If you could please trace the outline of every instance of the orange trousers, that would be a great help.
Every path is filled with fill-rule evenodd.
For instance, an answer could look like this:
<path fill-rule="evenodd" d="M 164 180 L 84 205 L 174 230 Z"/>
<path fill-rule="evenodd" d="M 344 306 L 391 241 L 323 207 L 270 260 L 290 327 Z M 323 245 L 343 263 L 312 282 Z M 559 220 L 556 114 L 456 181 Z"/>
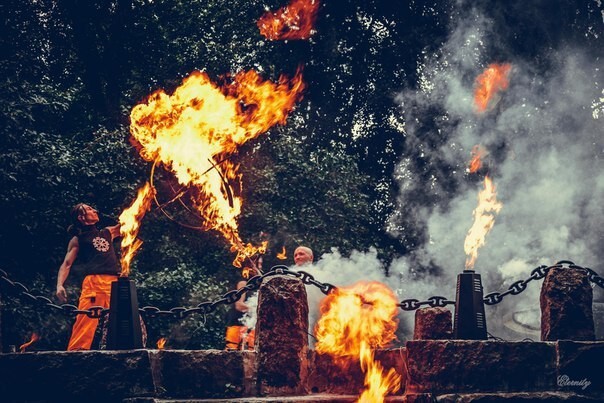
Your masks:
<path fill-rule="evenodd" d="M 110 304 L 111 283 L 118 280 L 116 275 L 88 275 L 83 279 L 81 295 L 79 299 L 78 310 L 87 310 L 94 306 L 101 306 L 108 309 Z M 89 350 L 92 344 L 99 319 L 95 318 L 90 318 L 83 314 L 79 314 L 72 328 L 72 332 L 67 349 L 68 351 L 79 350 Z"/>
<path fill-rule="evenodd" d="M 226 330 L 226 350 L 237 350 L 241 349 L 254 350 L 255 334 L 254 328 L 248 331 L 247 326 L 229 326 Z"/>

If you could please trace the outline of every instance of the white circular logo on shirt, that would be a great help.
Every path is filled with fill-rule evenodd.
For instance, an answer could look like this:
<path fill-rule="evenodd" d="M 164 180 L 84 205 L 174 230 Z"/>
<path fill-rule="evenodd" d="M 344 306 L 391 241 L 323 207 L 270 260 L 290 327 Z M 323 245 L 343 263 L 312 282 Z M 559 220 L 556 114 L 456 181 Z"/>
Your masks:
<path fill-rule="evenodd" d="M 108 251 L 110 247 L 109 242 L 105 239 L 101 237 L 95 237 L 92 241 L 92 243 L 96 250 L 97 250 L 101 252 L 106 252 Z"/>

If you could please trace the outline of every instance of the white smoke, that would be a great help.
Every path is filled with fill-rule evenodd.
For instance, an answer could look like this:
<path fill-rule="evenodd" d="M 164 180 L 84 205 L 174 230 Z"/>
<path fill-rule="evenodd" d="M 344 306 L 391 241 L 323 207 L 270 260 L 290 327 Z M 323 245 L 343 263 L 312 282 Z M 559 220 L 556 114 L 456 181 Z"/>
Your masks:
<path fill-rule="evenodd" d="M 454 299 L 454 277 L 464 268 L 463 242 L 472 221 L 472 214 L 481 184 L 472 179 L 465 170 L 472 146 L 480 144 L 496 155 L 490 162 L 491 176 L 497 189 L 497 199 L 503 203 L 503 209 L 496 217 L 494 226 L 479 254 L 475 269 L 482 275 L 485 292 L 505 291 L 512 282 L 527 278 L 533 267 L 567 259 L 581 266 L 592 267 L 602 260 L 604 253 L 601 248 L 604 228 L 604 171 L 601 164 L 604 148 L 602 125 L 599 118 L 602 77 L 598 58 L 579 48 L 564 47 L 547 55 L 549 65 L 546 71 L 511 55 L 505 60 L 485 60 L 487 40 L 495 35 L 487 29 L 488 21 L 478 15 L 462 20 L 450 36 L 439 55 L 425 60 L 420 66 L 420 89 L 404 90 L 398 97 L 406 123 L 407 145 L 421 150 L 428 160 L 454 167 L 446 178 L 460 184 L 452 193 L 442 179 L 419 185 L 413 182 L 417 176 L 407 158 L 401 161 L 396 174 L 401 180 L 400 207 L 404 208 L 413 192 L 424 191 L 428 196 L 439 195 L 440 202 L 419 211 L 399 211 L 393 217 L 394 221 L 408 214 L 416 215 L 415 222 L 425 226 L 429 240 L 411 255 L 393 263 L 390 273 L 400 273 L 404 286 L 418 293 L 439 293 Z M 501 94 L 498 105 L 481 115 L 476 114 L 473 104 L 473 81 L 491 62 L 507 62 L 512 64 L 509 89 Z M 539 309 L 539 284 L 531 283 L 526 291 L 518 296 L 510 296 L 498 306 L 485 308 L 491 333 L 511 337 L 503 319 L 520 310 Z M 414 124 L 419 116 L 435 106 L 446 112 L 440 119 L 435 119 L 437 132 L 447 136 L 447 142 L 437 149 L 428 147 L 425 134 Z M 445 270 L 444 275 L 423 277 L 419 282 L 413 279 L 413 266 L 429 263 Z"/>

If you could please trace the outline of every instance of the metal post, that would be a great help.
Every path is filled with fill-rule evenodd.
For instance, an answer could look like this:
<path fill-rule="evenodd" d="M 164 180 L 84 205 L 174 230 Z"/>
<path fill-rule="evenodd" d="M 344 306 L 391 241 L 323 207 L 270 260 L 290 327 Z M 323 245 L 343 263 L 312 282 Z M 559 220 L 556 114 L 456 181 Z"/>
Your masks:
<path fill-rule="evenodd" d="M 125 277 L 120 277 L 118 280 L 112 283 L 107 342 L 107 349 L 112 350 L 126 350 L 143 348 L 141 325 L 138 309 L 138 303 L 136 290 L 134 282 Z"/>
<path fill-rule="evenodd" d="M 487 330 L 483 297 L 483 290 L 481 280 L 481 276 L 472 270 L 465 270 L 458 275 L 455 309 L 454 334 L 454 339 L 483 340 L 487 340 Z"/>

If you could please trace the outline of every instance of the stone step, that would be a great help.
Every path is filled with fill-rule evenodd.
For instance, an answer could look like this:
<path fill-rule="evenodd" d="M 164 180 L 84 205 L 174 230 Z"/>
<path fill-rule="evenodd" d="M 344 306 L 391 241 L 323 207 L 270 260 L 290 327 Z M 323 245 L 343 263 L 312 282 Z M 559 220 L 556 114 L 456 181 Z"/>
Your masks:
<path fill-rule="evenodd" d="M 516 393 L 480 393 L 458 394 L 446 394 L 433 397 L 429 394 L 414 394 L 398 396 L 389 396 L 385 398 L 385 403 L 393 403 L 397 402 L 406 403 L 493 403 L 538 402 L 598 403 L 603 401 L 599 398 L 580 395 L 574 393 L 556 392 L 535 392 L 529 393 L 520 392 Z M 136 398 L 123 400 L 122 403 L 260 403 L 315 402 L 343 403 L 356 402 L 360 396 L 348 395 L 316 394 L 301 396 L 263 397 L 232 398 L 228 399 L 178 399 Z"/>

